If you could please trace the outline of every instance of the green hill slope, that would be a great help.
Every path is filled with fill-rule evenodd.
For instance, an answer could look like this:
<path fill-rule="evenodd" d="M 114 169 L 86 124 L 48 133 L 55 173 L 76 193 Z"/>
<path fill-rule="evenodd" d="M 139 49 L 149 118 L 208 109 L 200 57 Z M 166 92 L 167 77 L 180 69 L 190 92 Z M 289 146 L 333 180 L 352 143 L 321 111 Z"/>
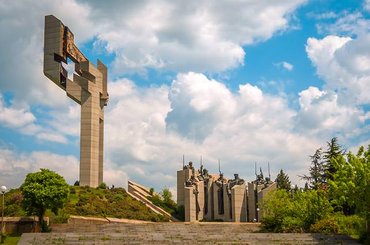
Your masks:
<path fill-rule="evenodd" d="M 159 221 L 168 221 L 168 218 L 155 213 L 145 206 L 145 205 L 129 196 L 123 188 L 104 189 L 85 187 L 71 186 L 69 199 L 63 209 L 59 210 L 58 215 L 54 215 L 51 211 L 47 211 L 47 214 L 53 223 L 61 223 L 66 221 L 70 215 L 90 216 L 99 217 L 109 217 L 133 219 L 158 222 Z M 6 194 L 5 203 L 5 216 L 25 216 L 26 214 L 21 205 L 22 199 L 22 195 L 19 189 L 13 189 Z"/>

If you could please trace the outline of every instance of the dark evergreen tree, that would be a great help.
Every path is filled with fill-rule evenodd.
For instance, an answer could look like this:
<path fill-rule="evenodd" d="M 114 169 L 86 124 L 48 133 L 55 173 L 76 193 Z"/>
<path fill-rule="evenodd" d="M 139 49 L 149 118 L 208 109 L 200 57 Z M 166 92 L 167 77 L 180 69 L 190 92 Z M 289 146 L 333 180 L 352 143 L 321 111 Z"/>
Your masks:
<path fill-rule="evenodd" d="M 320 148 L 315 151 L 314 155 L 310 156 L 311 161 L 311 165 L 309 171 L 309 175 L 305 175 L 301 176 L 302 179 L 307 181 L 310 185 L 309 188 L 317 190 L 322 184 L 326 183 L 326 175 L 324 163 L 322 159 L 322 148 Z"/>
<path fill-rule="evenodd" d="M 289 177 L 285 172 L 284 174 L 282 168 L 277 176 L 276 180 L 277 186 L 280 189 L 284 189 L 289 191 L 291 188 L 291 183 L 289 179 Z"/>
<path fill-rule="evenodd" d="M 308 191 L 310 189 L 308 183 L 309 182 L 305 182 L 304 191 Z"/>
<path fill-rule="evenodd" d="M 338 157 L 338 156 L 343 155 L 345 154 L 345 150 L 343 150 L 341 145 L 339 145 L 338 141 L 339 140 L 335 137 L 330 140 L 330 142 L 327 142 L 327 149 L 323 154 L 325 174 L 326 181 L 334 179 L 333 178 L 333 176 L 336 172 L 336 168 L 334 162 Z"/>

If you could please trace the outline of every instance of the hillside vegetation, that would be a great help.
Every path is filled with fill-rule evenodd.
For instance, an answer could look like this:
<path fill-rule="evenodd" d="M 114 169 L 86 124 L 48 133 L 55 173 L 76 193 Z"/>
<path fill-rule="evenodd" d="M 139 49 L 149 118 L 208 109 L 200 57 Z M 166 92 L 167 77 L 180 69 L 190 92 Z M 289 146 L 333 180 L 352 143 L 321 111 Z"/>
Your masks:
<path fill-rule="evenodd" d="M 168 221 L 168 218 L 155 213 L 143 204 L 129 196 L 124 188 L 118 188 L 106 189 L 74 186 L 70 186 L 70 193 L 69 198 L 63 208 L 59 210 L 58 215 L 53 214 L 49 209 L 45 214 L 50 217 L 52 223 L 65 223 L 70 215 L 74 215 L 100 217 L 109 217 L 133 219 L 158 222 L 161 221 Z M 5 216 L 26 216 L 26 212 L 22 206 L 23 195 L 19 189 L 12 189 L 5 196 Z"/>

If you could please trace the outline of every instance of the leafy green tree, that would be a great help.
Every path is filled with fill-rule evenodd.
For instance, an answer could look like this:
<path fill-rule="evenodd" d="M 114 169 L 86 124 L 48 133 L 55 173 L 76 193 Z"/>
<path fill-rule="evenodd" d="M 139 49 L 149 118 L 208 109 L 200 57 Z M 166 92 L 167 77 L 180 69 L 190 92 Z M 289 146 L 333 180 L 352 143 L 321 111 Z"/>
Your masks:
<path fill-rule="evenodd" d="M 333 175 L 334 175 L 336 171 L 336 167 L 333 161 L 340 156 L 344 156 L 345 152 L 344 148 L 343 150 L 341 145 L 339 145 L 338 141 L 339 140 L 335 137 L 330 140 L 330 142 L 327 142 L 327 149 L 324 153 L 323 151 L 324 166 L 326 178 L 326 181 L 331 180 L 333 179 Z"/>
<path fill-rule="evenodd" d="M 310 184 L 309 188 L 317 190 L 321 185 L 326 183 L 326 176 L 324 163 L 322 159 L 322 148 L 320 148 L 315 151 L 314 155 L 310 156 L 311 161 L 311 165 L 309 171 L 309 175 L 305 175 L 301 176 L 302 179 L 306 181 Z"/>
<path fill-rule="evenodd" d="M 161 195 L 163 199 L 164 202 L 167 203 L 171 203 L 172 200 L 173 202 L 172 198 L 172 194 L 168 188 L 164 188 L 161 193 Z"/>
<path fill-rule="evenodd" d="M 333 180 L 329 180 L 331 196 L 333 197 L 332 202 L 338 205 L 347 205 L 354 206 L 356 213 L 366 218 L 367 223 L 370 224 L 370 153 L 370 144 L 366 151 L 361 145 L 356 156 L 350 152 L 346 156 L 340 156 L 332 161 L 336 171 L 333 175 Z M 368 231 L 370 235 L 370 227 L 368 226 Z"/>
<path fill-rule="evenodd" d="M 289 176 L 281 169 L 278 175 L 277 176 L 276 180 L 277 186 L 280 189 L 284 189 L 289 191 L 291 188 L 291 183 L 289 179 Z"/>
<path fill-rule="evenodd" d="M 27 175 L 24 183 L 22 184 L 21 189 L 23 196 L 23 206 L 26 211 L 28 215 L 37 215 L 39 219 L 42 231 L 47 231 L 48 227 L 44 221 L 44 216 L 47 209 L 51 209 L 52 212 L 56 214 L 58 213 L 58 209 L 62 208 L 67 200 L 69 195 L 69 187 L 63 177 L 56 173 L 47 169 L 42 169 L 38 172 L 30 173 Z"/>

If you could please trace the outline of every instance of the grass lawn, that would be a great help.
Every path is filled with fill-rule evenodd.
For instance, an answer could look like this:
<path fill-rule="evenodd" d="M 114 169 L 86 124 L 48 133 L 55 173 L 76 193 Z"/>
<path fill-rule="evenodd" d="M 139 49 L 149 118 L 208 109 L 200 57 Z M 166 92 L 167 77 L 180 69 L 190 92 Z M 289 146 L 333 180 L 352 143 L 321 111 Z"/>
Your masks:
<path fill-rule="evenodd" d="M 10 235 L 7 235 L 3 244 L 8 245 L 16 245 L 20 239 L 21 235 L 22 234 L 14 234 Z"/>

